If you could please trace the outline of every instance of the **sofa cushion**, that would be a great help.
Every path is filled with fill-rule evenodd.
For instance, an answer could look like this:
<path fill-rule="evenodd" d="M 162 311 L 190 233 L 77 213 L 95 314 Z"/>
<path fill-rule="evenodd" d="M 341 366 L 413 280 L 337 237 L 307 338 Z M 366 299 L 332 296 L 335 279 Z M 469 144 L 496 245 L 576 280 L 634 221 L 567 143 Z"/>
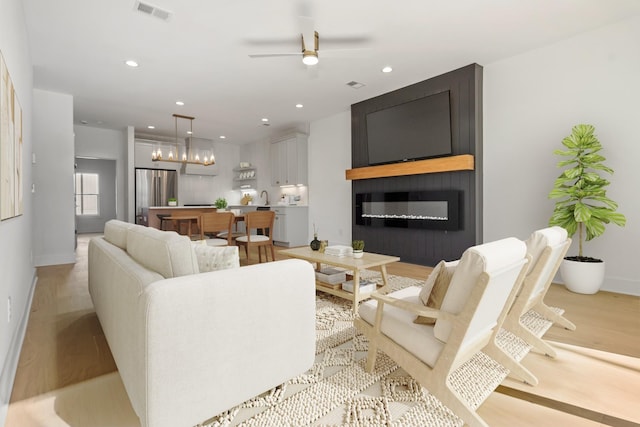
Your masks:
<path fill-rule="evenodd" d="M 463 254 L 451 280 L 448 291 L 442 303 L 441 310 L 454 314 L 461 312 L 468 298 L 480 275 L 484 271 L 490 273 L 523 259 L 526 253 L 525 243 L 513 237 L 504 239 L 469 248 Z M 451 320 L 437 319 L 434 329 L 435 337 L 446 343 L 453 327 Z"/>
<path fill-rule="evenodd" d="M 230 246 L 220 247 L 208 246 L 204 240 L 205 244 L 193 243 L 193 247 L 200 272 L 206 272 L 239 267 L 239 254 L 237 246 Z"/>
<path fill-rule="evenodd" d="M 160 274 L 165 278 L 169 278 L 199 273 L 197 262 L 190 240 L 187 236 L 182 236 L 172 231 L 161 231 L 154 228 L 139 226 L 133 226 L 128 230 L 127 239 L 127 251 L 132 258 L 143 266 Z"/>
<path fill-rule="evenodd" d="M 442 259 L 436 266 L 429 276 L 422 289 L 419 295 L 421 302 L 426 306 L 436 309 L 440 309 L 443 299 L 447 292 L 452 276 L 459 261 L 447 262 Z M 437 319 L 418 315 L 414 322 L 422 324 L 434 324 Z"/>
<path fill-rule="evenodd" d="M 129 223 L 117 220 L 110 220 L 105 224 L 104 233 L 104 238 L 110 243 L 122 249 L 126 250 L 127 242 L 127 236 L 128 230 L 134 225 Z"/>

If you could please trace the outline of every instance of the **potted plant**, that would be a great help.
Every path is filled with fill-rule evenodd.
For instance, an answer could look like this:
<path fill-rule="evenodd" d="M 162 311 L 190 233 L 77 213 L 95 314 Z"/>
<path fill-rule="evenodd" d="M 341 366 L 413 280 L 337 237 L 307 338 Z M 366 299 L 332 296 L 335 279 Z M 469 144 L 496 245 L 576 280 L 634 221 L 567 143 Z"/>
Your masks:
<path fill-rule="evenodd" d="M 226 199 L 221 197 L 222 198 L 217 198 L 214 203 L 214 204 L 218 211 L 225 211 L 226 207 L 227 207 L 227 203 Z"/>
<path fill-rule="evenodd" d="M 177 199 L 175 198 L 169 198 L 168 201 L 168 205 L 171 206 L 177 206 Z"/>
<path fill-rule="evenodd" d="M 567 150 L 555 150 L 554 154 L 568 158 L 558 162 L 557 167 L 567 167 L 555 181 L 553 188 L 548 197 L 557 200 L 549 225 L 561 226 L 567 230 L 569 236 L 573 236 L 577 231 L 579 245 L 578 256 L 566 256 L 560 268 L 562 278 L 567 288 L 573 292 L 589 294 L 596 293 L 600 288 L 604 279 L 604 270 L 605 264 L 603 260 L 583 255 L 583 243 L 603 234 L 605 230 L 605 225 L 611 222 L 621 227 L 626 224 L 626 216 L 617 212 L 618 204 L 606 196 L 606 187 L 611 183 L 601 176 L 602 171 L 613 175 L 613 170 L 603 164 L 606 159 L 599 153 L 603 146 L 594 134 L 594 125 L 580 124 L 573 127 L 571 135 L 561 141 Z"/>
<path fill-rule="evenodd" d="M 353 240 L 352 242 L 353 256 L 355 258 L 360 258 L 363 256 L 363 252 L 364 246 L 365 244 L 363 240 Z"/>

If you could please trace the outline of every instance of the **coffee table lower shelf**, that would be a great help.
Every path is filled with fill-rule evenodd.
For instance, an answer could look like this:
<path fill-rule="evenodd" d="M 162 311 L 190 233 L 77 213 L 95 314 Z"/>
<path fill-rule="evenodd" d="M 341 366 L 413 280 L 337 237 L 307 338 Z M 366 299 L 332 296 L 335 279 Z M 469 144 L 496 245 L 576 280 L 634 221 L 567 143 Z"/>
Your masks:
<path fill-rule="evenodd" d="M 320 281 L 316 281 L 316 289 L 323 292 L 339 297 L 353 301 L 354 300 L 354 296 L 353 292 L 349 292 L 342 289 L 342 284 L 331 285 Z M 358 292 L 358 302 L 369 298 L 373 291 L 371 292 Z M 381 288 L 384 285 L 377 284 L 376 290 Z"/>
<path fill-rule="evenodd" d="M 370 297 L 372 292 L 359 293 L 360 272 L 366 269 L 375 268 L 379 268 L 382 279 L 382 288 L 388 284 L 387 278 L 386 265 L 394 262 L 401 261 L 399 257 L 390 256 L 365 252 L 362 258 L 357 258 L 347 257 L 341 258 L 328 255 L 317 251 L 312 251 L 308 246 L 279 251 L 280 254 L 293 258 L 305 260 L 315 264 L 317 271 L 320 271 L 323 264 L 348 270 L 353 272 L 354 288 L 353 293 L 342 290 L 340 285 L 321 284 L 316 280 L 316 289 L 323 292 L 352 301 L 354 314 L 357 314 L 359 302 Z"/>

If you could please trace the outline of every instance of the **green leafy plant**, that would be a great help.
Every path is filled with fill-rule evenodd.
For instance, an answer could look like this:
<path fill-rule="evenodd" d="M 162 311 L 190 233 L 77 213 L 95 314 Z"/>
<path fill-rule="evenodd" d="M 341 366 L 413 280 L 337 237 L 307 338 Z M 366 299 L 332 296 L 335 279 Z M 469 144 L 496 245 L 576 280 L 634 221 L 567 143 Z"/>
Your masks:
<path fill-rule="evenodd" d="M 218 209 L 225 209 L 227 206 L 227 202 L 225 198 L 217 198 L 214 203 L 215 207 Z"/>
<path fill-rule="evenodd" d="M 171 202 L 177 202 L 177 199 L 175 198 L 169 198 L 168 201 Z"/>
<path fill-rule="evenodd" d="M 611 183 L 601 176 L 602 171 L 613 175 L 613 170 L 602 163 L 607 159 L 599 153 L 603 148 L 600 142 L 594 134 L 594 126 L 587 124 L 580 124 L 573 127 L 570 135 L 561 141 L 567 150 L 555 150 L 554 154 L 568 158 L 557 163 L 558 168 L 567 167 L 555 181 L 553 189 L 549 194 L 549 199 L 558 199 L 548 225 L 564 227 L 571 237 L 578 231 L 579 241 L 579 254 L 576 261 L 589 261 L 588 257 L 583 257 L 583 244 L 586 229 L 586 240 L 588 241 L 603 234 L 605 230 L 605 225 L 611 222 L 619 226 L 624 226 L 626 222 L 625 215 L 617 212 L 618 204 L 606 196 L 606 187 Z"/>
<path fill-rule="evenodd" d="M 362 251 L 364 248 L 365 244 L 363 240 L 353 240 L 352 242 L 352 246 L 353 250 L 357 250 Z"/>

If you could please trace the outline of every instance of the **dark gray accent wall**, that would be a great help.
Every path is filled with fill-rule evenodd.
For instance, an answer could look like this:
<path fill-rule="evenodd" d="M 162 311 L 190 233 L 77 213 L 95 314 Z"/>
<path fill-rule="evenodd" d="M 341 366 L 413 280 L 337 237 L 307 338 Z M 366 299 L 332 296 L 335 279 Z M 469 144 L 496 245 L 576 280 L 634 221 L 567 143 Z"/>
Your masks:
<path fill-rule="evenodd" d="M 451 106 L 452 155 L 473 154 L 475 159 L 475 170 L 424 174 L 397 177 L 356 180 L 352 181 L 352 206 L 355 206 L 355 194 L 360 193 L 443 190 L 458 190 L 462 192 L 460 207 L 461 225 L 459 231 L 420 230 L 385 227 L 372 227 L 357 225 L 355 221 L 355 208 L 352 212 L 353 238 L 365 240 L 365 251 L 398 256 L 405 262 L 433 266 L 442 259 L 449 260 L 458 259 L 466 248 L 482 242 L 482 67 L 476 63 L 451 72 L 351 105 L 352 133 L 352 168 L 368 166 L 366 114 L 440 92 L 449 90 Z"/>

